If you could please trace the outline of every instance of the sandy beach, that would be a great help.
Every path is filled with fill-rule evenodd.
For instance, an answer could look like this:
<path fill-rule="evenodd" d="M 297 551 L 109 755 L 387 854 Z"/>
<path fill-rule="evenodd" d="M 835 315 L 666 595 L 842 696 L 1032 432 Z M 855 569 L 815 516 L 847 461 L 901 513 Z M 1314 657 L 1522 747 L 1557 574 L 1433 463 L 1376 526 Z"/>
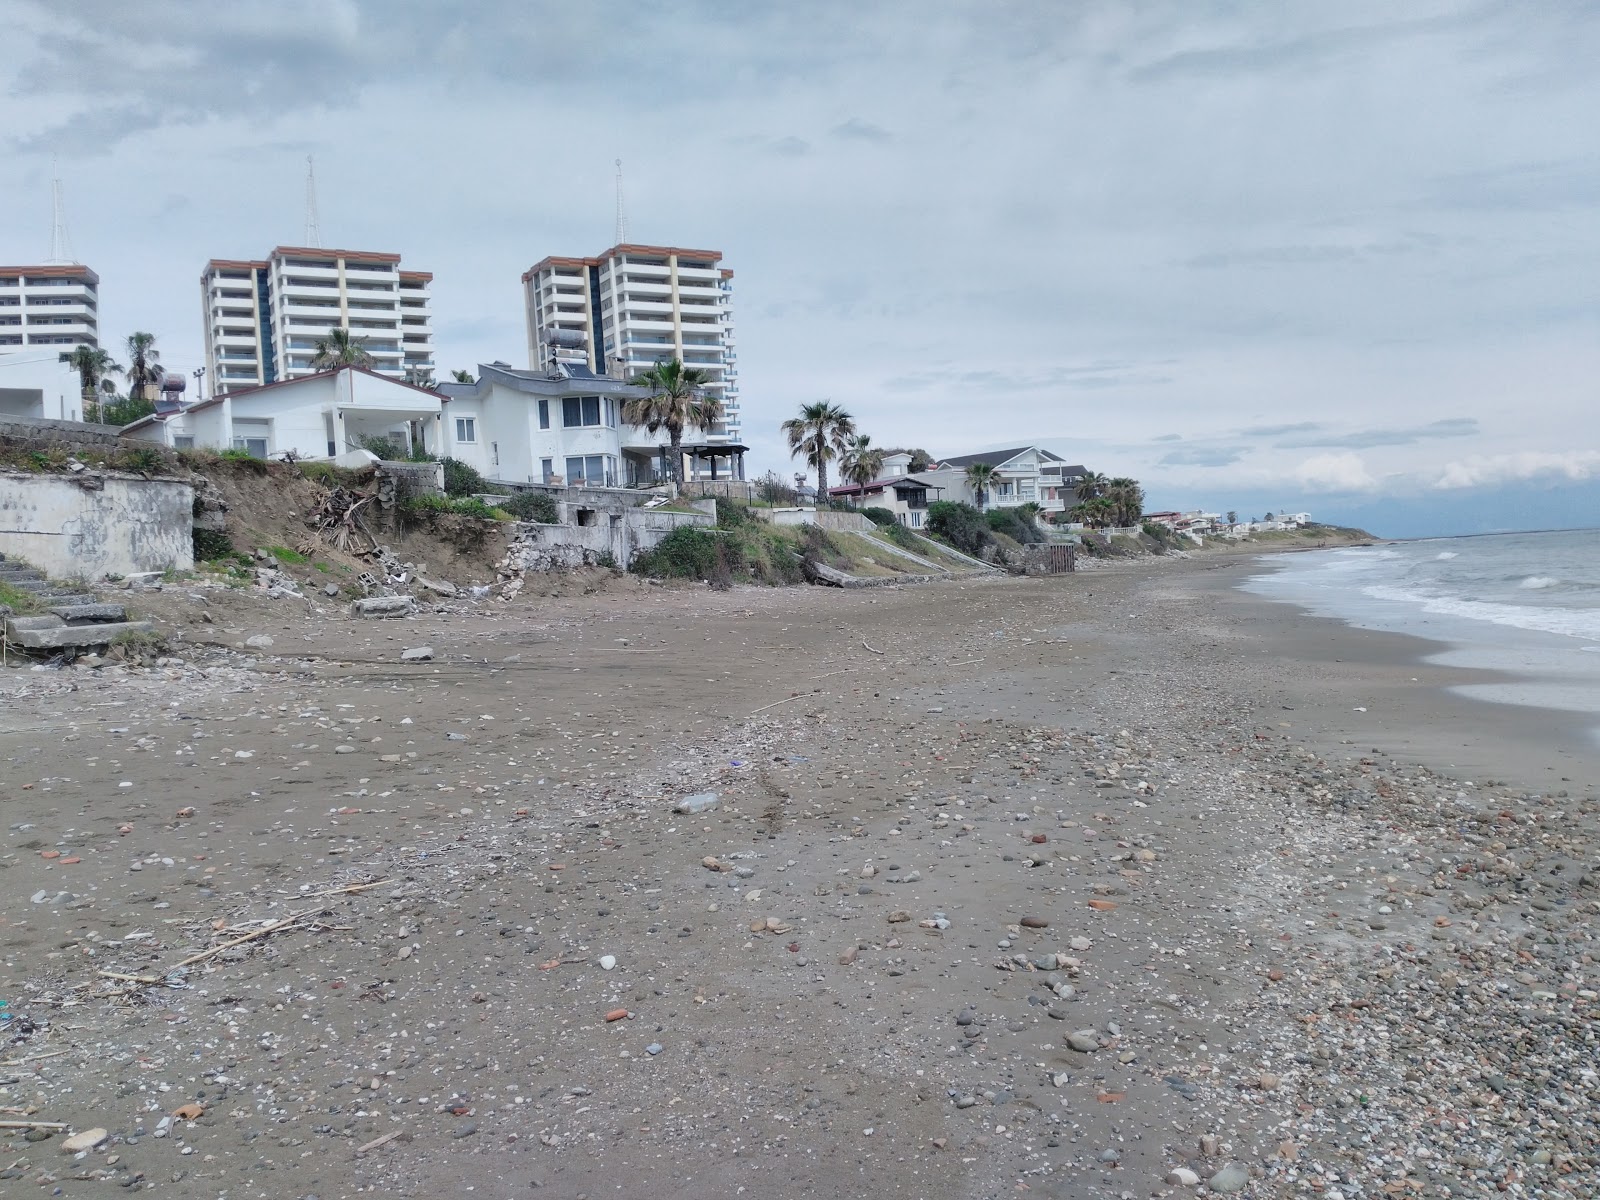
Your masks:
<path fill-rule="evenodd" d="M 1119 1197 L 1221 1193 L 1253 1197 L 1587 1196 L 1598 1169 L 1596 751 L 1575 719 L 1455 696 L 1468 673 L 1423 664 L 1427 642 L 1359 631 L 1234 589 L 1262 561 L 1241 555 L 1146 560 L 1054 579 L 979 579 L 875 591 L 671 589 L 594 573 L 530 589 L 511 605 L 454 605 L 400 622 L 363 622 L 219 590 L 168 589 L 147 605 L 175 631 L 176 666 L 0 672 L 0 774 L 6 799 L 0 989 L 14 1016 L 0 1060 L 0 1118 L 104 1131 L 89 1150 L 63 1152 L 70 1132 L 0 1128 L 0 1180 L 88 1196 L 117 1184 L 176 1197 L 347 1197 L 365 1193 L 589 1196 Z M 709 792 L 713 808 L 680 814 L 680 802 Z M 432 661 L 401 663 L 401 650 L 427 645 Z"/>

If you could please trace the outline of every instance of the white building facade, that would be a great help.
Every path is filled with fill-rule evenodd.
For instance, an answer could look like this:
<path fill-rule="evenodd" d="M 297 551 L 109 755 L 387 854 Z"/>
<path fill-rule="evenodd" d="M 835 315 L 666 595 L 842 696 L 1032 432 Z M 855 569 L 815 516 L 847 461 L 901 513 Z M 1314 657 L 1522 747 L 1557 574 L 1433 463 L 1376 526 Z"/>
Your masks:
<path fill-rule="evenodd" d="M 732 271 L 724 268 L 720 251 L 621 243 L 592 258 L 546 257 L 523 274 L 530 369 L 547 371 L 553 361 L 581 364 L 596 375 L 630 379 L 661 361 L 675 359 L 707 374 L 706 393 L 722 402 L 725 420 L 705 433 L 709 441 L 739 442 L 743 430 L 732 314 Z"/>
<path fill-rule="evenodd" d="M 480 364 L 475 383 L 442 382 L 434 389 L 446 398 L 445 435 L 451 456 L 469 464 L 490 479 L 511 483 L 598 487 L 644 487 L 663 482 L 671 472 L 668 433 L 629 425 L 623 419 L 624 404 L 641 393 L 621 379 L 599 375 L 576 362 L 545 370 L 521 371 L 502 363 Z M 682 435 L 683 472 L 685 479 L 742 478 L 745 447 L 692 427 Z"/>
<path fill-rule="evenodd" d="M 210 260 L 201 278 L 206 340 L 206 368 L 215 394 L 311 375 L 316 343 L 334 329 L 345 328 L 372 356 L 374 372 L 394 380 L 431 381 L 435 367 L 430 311 L 431 273 L 401 270 L 399 254 L 277 246 L 266 260 Z"/>
<path fill-rule="evenodd" d="M 1068 463 L 1058 455 L 1038 447 L 1027 446 L 945 458 L 935 463 L 932 470 L 917 473 L 923 478 L 941 485 L 946 489 L 943 498 L 978 505 L 978 500 L 966 478 L 967 468 L 980 462 L 996 467 L 996 476 L 980 507 L 989 508 L 1015 507 L 1027 503 L 1037 503 L 1046 514 L 1054 517 L 1076 504 L 1076 486 L 1088 472 L 1083 466 Z"/>
<path fill-rule="evenodd" d="M 80 346 L 98 347 L 101 343 L 98 321 L 98 274 L 78 263 L 43 266 L 0 267 L 0 352 L 24 348 L 50 346 L 64 352 Z"/>
<path fill-rule="evenodd" d="M 151 415 L 122 428 L 122 436 L 181 449 L 241 450 L 262 460 L 290 455 L 297 459 L 367 461 L 364 447 L 375 439 L 388 440 L 399 456 L 418 450 L 440 457 L 450 455 L 443 399 L 437 392 L 394 380 L 365 369 L 347 367 L 221 394 L 173 413 Z"/>

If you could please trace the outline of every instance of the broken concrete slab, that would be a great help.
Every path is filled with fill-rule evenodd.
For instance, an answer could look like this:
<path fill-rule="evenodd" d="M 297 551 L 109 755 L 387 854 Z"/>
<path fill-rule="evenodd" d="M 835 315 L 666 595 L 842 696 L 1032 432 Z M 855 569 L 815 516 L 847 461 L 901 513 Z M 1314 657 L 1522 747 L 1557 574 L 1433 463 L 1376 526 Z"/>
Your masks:
<path fill-rule="evenodd" d="M 40 650 L 63 649 L 109 644 L 126 634 L 149 633 L 152 629 L 151 623 L 146 621 L 99 623 L 83 625 L 69 625 L 57 616 L 28 618 L 7 618 L 5 625 L 7 640 L 15 647 L 26 650 Z M 28 624 L 47 620 L 55 624 L 40 625 Z"/>
<path fill-rule="evenodd" d="M 117 603 L 96 603 L 86 595 L 81 603 L 54 603 L 49 609 L 50 613 L 61 618 L 69 623 L 80 622 L 96 622 L 125 621 L 127 615 L 125 606 Z"/>
<path fill-rule="evenodd" d="M 448 597 L 455 597 L 459 595 L 460 589 L 455 585 L 447 581 L 438 581 L 419 575 L 415 581 L 420 587 Z"/>
<path fill-rule="evenodd" d="M 433 659 L 434 653 L 432 646 L 421 646 L 404 650 L 401 655 L 402 661 L 428 661 Z"/>
<path fill-rule="evenodd" d="M 414 609 L 414 600 L 408 596 L 390 596 L 388 597 L 369 597 L 356 600 L 352 603 L 351 610 L 354 616 L 365 618 L 379 618 L 402 617 L 410 615 Z"/>

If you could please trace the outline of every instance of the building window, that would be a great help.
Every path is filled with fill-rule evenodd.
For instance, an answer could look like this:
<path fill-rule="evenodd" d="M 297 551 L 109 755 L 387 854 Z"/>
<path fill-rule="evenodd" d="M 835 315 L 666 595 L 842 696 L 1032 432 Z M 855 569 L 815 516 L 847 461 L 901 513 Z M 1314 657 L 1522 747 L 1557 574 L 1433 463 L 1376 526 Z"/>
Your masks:
<path fill-rule="evenodd" d="M 569 397 L 563 399 L 563 426 L 568 428 L 596 426 L 601 425 L 601 397 Z"/>
<path fill-rule="evenodd" d="M 548 399 L 539 399 L 538 405 L 539 429 L 550 429 L 550 411 Z"/>
<path fill-rule="evenodd" d="M 553 463 L 553 458 L 543 458 L 541 461 L 541 476 L 544 483 L 549 484 L 553 481 L 554 476 Z"/>
<path fill-rule="evenodd" d="M 499 467 L 499 459 L 498 442 L 491 442 L 491 462 L 493 466 Z"/>
<path fill-rule="evenodd" d="M 475 418 L 457 418 L 455 422 L 456 438 L 457 443 L 475 443 L 476 439 Z"/>
<path fill-rule="evenodd" d="M 173 444 L 175 449 L 193 449 L 195 445 L 194 436 L 182 435 L 175 435 Z"/>
<path fill-rule="evenodd" d="M 615 487 L 617 464 L 614 456 L 605 455 L 570 456 L 566 459 L 567 485 L 586 485 L 592 487 Z"/>
<path fill-rule="evenodd" d="M 254 437 L 234 436 L 233 441 L 233 448 L 244 451 L 253 458 L 263 459 L 267 458 L 267 439 L 263 437 Z"/>

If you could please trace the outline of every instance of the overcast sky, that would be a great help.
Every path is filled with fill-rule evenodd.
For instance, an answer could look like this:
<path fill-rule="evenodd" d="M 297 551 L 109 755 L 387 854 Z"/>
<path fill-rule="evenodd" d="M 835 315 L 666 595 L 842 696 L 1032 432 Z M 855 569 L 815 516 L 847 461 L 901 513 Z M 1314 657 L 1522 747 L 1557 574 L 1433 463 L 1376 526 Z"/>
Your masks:
<path fill-rule="evenodd" d="M 1450 2 L 834 2 L 784 4 L 386 0 L 75 0 L 0 0 L 0 263 L 38 260 L 49 248 L 52 157 L 64 182 L 74 252 L 101 274 L 103 332 L 154 331 L 174 368 L 203 362 L 198 274 L 207 258 L 253 256 L 303 239 L 305 155 L 316 155 L 323 245 L 401 252 L 408 267 L 432 271 L 440 372 L 496 359 L 527 365 L 519 274 L 544 254 L 594 254 L 614 241 L 613 158 L 625 160 L 629 240 L 721 249 L 733 271 L 746 436 L 758 467 L 790 469 L 774 430 L 803 400 L 833 398 L 879 441 L 947 453 L 1039 441 L 1107 473 L 1140 476 L 1157 504 L 1297 508 L 1334 516 L 1394 496 L 1395 532 L 1455 531 L 1493 488 L 1540 499 L 1519 522 L 1597 523 L 1600 405 L 1600 6 L 1590 0 L 1505 4 Z"/>

